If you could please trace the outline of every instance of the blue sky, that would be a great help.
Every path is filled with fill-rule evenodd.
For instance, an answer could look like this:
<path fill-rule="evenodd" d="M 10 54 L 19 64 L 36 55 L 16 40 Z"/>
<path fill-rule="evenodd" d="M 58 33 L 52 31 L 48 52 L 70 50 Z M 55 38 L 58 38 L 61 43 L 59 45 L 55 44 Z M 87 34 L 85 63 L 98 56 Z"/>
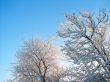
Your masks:
<path fill-rule="evenodd" d="M 4 82 L 6 79 L 10 78 L 10 70 L 12 70 L 11 65 L 11 63 L 15 62 L 15 55 L 18 48 L 22 45 L 23 41 L 32 37 L 33 36 L 41 37 L 46 39 L 47 38 L 55 36 L 58 29 L 58 25 L 65 19 L 65 13 L 70 13 L 77 12 L 77 13 L 81 11 L 82 10 L 88 10 L 92 12 L 98 12 L 99 8 L 107 8 L 109 12 L 110 11 L 110 7 L 109 5 L 110 1 L 108 0 L 0 0 L 0 82 Z"/>

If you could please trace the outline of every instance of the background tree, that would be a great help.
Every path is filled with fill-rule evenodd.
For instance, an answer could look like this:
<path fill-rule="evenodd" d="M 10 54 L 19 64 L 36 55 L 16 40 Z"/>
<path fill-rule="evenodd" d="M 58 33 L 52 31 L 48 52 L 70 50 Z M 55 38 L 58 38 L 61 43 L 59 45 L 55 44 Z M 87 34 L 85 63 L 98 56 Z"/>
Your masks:
<path fill-rule="evenodd" d="M 60 37 L 65 38 L 66 38 L 65 45 L 63 48 L 64 53 L 70 57 L 73 60 L 74 64 L 78 64 L 73 66 L 75 67 L 73 68 L 78 68 L 79 66 L 79 70 L 75 71 L 74 74 L 76 79 L 78 79 L 75 81 L 81 82 L 85 79 L 89 77 L 91 77 L 98 73 L 102 74 L 102 75 L 108 82 L 110 81 L 109 77 L 110 79 L 110 44 L 107 39 L 110 37 L 106 37 L 107 33 L 107 28 L 109 28 L 109 18 L 107 13 L 105 9 L 101 9 L 100 11 L 99 9 L 99 15 L 96 17 L 92 14 L 90 12 L 86 11 L 83 12 L 78 15 L 73 14 L 71 15 L 66 15 L 66 22 L 62 23 L 60 31 L 58 33 Z"/>
<path fill-rule="evenodd" d="M 60 55 L 60 51 L 54 44 L 53 45 L 51 41 L 43 41 L 39 39 L 33 39 L 31 40 L 25 41 L 23 46 L 22 48 L 18 50 L 17 55 L 17 62 L 14 67 L 14 73 L 16 77 L 17 82 L 48 82 L 51 77 L 52 79 L 52 73 L 54 70 L 56 65 L 57 66 L 58 66 L 56 58 Z"/>

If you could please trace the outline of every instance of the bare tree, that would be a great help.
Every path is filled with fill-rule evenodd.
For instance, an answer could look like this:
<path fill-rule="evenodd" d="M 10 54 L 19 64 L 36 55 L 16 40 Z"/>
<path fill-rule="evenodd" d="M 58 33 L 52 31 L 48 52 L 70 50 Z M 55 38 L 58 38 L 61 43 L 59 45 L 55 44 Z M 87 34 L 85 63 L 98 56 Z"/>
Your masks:
<path fill-rule="evenodd" d="M 74 67 L 78 68 L 76 67 L 82 68 L 76 71 L 78 72 L 75 73 L 77 77 L 75 78 L 79 79 L 79 82 L 83 81 L 86 78 L 90 77 L 98 72 L 102 74 L 103 74 L 104 78 L 109 81 L 110 75 L 110 43 L 106 39 L 110 37 L 106 37 L 107 33 L 107 28 L 109 28 L 109 18 L 107 13 L 105 9 L 101 9 L 100 11 L 99 9 L 99 15 L 96 17 L 92 14 L 90 12 L 86 11 L 83 12 L 78 15 L 73 14 L 71 15 L 66 15 L 67 20 L 65 21 L 67 22 L 62 23 L 60 31 L 58 33 L 60 37 L 65 38 L 66 38 L 65 45 L 63 48 L 64 53 L 70 57 L 73 60 L 74 64 L 78 64 Z M 82 78 L 79 78 L 80 77 Z"/>
<path fill-rule="evenodd" d="M 37 39 L 31 39 L 33 40 L 25 41 L 23 46 L 19 51 L 18 49 L 17 56 L 17 62 L 14 67 L 14 73 L 16 77 L 16 80 L 19 82 L 48 82 L 51 77 L 53 69 L 56 65 L 58 66 L 56 59 L 55 61 L 56 56 L 60 55 L 60 51 L 56 46 L 51 43 L 51 41 L 44 41 Z"/>

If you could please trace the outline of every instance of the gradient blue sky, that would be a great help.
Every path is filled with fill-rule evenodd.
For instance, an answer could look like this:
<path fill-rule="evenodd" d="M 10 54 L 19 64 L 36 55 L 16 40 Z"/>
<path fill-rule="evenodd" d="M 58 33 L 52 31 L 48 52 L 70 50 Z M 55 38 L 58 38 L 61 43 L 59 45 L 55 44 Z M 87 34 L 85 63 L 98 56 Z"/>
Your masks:
<path fill-rule="evenodd" d="M 56 31 L 57 33 L 59 23 L 65 19 L 65 18 L 64 14 L 67 13 L 78 12 L 82 10 L 88 10 L 92 12 L 98 12 L 99 8 L 107 8 L 109 12 L 110 10 L 110 0 L 0 0 L 0 82 L 4 82 L 7 78 L 10 78 L 11 62 L 12 64 L 15 60 L 15 57 L 16 51 L 22 44 L 23 41 L 27 39 L 33 37 L 31 36 L 36 36 L 40 37 L 45 38 L 45 39 L 49 37 L 56 36 Z"/>

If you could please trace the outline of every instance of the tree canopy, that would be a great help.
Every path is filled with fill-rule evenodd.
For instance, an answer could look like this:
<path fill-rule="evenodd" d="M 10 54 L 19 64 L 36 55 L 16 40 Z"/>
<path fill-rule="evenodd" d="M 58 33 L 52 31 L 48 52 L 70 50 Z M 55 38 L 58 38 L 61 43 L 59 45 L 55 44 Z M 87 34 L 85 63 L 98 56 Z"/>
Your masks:
<path fill-rule="evenodd" d="M 99 73 L 100 74 L 109 82 L 110 81 L 109 77 L 110 79 L 110 42 L 105 39 L 110 37 L 105 37 L 108 35 L 106 34 L 109 27 L 109 18 L 107 13 L 105 9 L 101 9 L 98 14 L 98 16 L 94 15 L 91 13 L 87 11 L 82 12 L 78 15 L 77 16 L 74 12 L 72 15 L 66 15 L 66 19 L 67 19 L 63 24 L 62 22 L 61 28 L 58 32 L 59 36 L 65 39 L 66 38 L 65 44 L 63 48 L 64 53 L 68 56 L 69 56 L 72 61 L 73 59 L 73 63 L 79 65 L 75 67 L 73 65 L 73 68 L 79 68 L 79 70 L 76 70 L 75 73 L 77 77 L 75 77 L 75 80 L 79 82 L 81 82 L 88 78 L 93 76 Z M 90 82 L 90 81 L 86 81 L 86 82 Z M 91 82 L 95 82 L 93 81 L 91 81 Z M 102 81 L 97 81 L 100 82 Z M 73 73 L 74 75 L 74 72 Z"/>

